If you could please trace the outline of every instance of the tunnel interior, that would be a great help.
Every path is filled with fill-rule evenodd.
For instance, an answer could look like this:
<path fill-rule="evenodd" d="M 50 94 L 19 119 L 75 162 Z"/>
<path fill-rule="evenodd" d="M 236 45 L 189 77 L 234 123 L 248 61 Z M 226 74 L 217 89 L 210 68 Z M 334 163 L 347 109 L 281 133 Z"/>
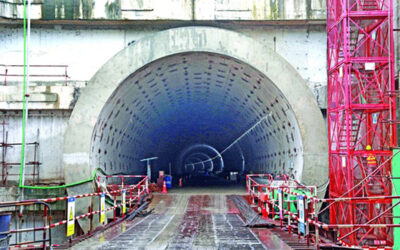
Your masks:
<path fill-rule="evenodd" d="M 252 66 L 234 58 L 219 54 L 202 52 L 192 52 L 177 54 L 159 59 L 134 72 L 120 84 L 103 107 L 94 129 L 91 142 L 90 165 L 103 168 L 108 173 L 146 174 L 146 163 L 139 160 L 150 157 L 159 157 L 151 162 L 153 179 L 157 177 L 159 169 L 169 174 L 169 165 L 173 176 L 185 175 L 226 175 L 230 172 L 247 173 L 256 173 L 287 174 L 297 179 L 300 178 L 303 166 L 302 140 L 298 123 L 295 114 L 286 99 L 277 87 L 277 83 L 273 83 L 263 74 Z"/>

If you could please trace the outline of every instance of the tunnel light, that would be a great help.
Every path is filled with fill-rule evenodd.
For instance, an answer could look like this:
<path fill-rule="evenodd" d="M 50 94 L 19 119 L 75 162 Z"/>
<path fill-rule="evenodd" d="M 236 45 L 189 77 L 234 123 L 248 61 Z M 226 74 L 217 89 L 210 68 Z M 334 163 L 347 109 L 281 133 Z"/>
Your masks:
<path fill-rule="evenodd" d="M 157 157 L 152 157 L 148 158 L 142 159 L 139 161 L 144 162 L 146 161 L 147 165 L 147 175 L 150 182 L 151 182 L 151 167 L 150 162 L 151 160 L 155 160 L 159 158 Z"/>
<path fill-rule="evenodd" d="M 148 162 L 152 160 L 158 159 L 158 157 L 150 157 L 152 158 L 147 158 L 139 160 L 142 162 L 147 161 Z"/>

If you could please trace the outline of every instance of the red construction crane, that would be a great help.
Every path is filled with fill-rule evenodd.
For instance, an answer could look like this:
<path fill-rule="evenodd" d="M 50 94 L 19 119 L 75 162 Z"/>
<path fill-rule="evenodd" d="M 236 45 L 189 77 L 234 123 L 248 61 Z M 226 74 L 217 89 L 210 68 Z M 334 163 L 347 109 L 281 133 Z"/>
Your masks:
<path fill-rule="evenodd" d="M 327 32 L 328 42 L 327 46 L 328 72 L 328 115 L 330 186 L 329 191 L 331 198 L 388 196 L 392 196 L 391 169 L 392 148 L 397 145 L 395 121 L 395 114 L 394 55 L 392 18 L 393 14 L 393 0 L 327 0 Z M 335 203 L 330 208 L 330 224 L 392 224 L 391 199 L 370 199 L 364 202 L 349 200 Z M 338 237 L 347 245 L 353 245 L 369 247 L 388 246 L 393 246 L 393 228 L 387 227 L 374 228 L 349 226 L 338 231 Z"/>

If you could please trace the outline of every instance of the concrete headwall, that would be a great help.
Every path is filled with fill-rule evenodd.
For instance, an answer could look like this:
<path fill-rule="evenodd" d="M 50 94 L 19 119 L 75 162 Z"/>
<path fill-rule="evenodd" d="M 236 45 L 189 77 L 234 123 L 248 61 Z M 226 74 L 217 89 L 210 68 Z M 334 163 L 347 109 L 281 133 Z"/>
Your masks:
<path fill-rule="evenodd" d="M 32 30 L 31 45 L 31 64 L 52 65 L 68 65 L 69 80 L 73 84 L 77 81 L 87 82 L 103 64 L 120 50 L 144 37 L 152 35 L 161 30 L 167 28 L 163 26 L 156 26 L 152 28 L 146 28 L 92 29 L 80 27 L 74 28 L 58 26 L 50 27 L 34 26 Z M 293 66 L 306 81 L 316 98 L 321 108 L 326 108 L 326 100 L 325 96 L 326 88 L 326 43 L 325 26 L 298 26 L 294 27 L 278 26 L 269 27 L 257 26 L 239 27 L 231 26 L 226 28 L 243 34 L 250 37 L 268 47 L 279 54 Z M 0 64 L 23 64 L 23 44 L 22 29 L 8 26 L 0 26 Z M 50 85 L 54 85 L 54 80 L 59 80 L 62 85 L 63 77 L 55 78 L 35 77 L 30 80 L 38 84 L 43 85 L 48 81 Z M 31 68 L 31 74 L 52 72 L 62 74 L 64 69 L 43 69 Z M 9 69 L 9 73 L 22 73 L 22 68 L 18 69 Z M 8 77 L 9 85 L 21 79 Z M 4 68 L 0 66 L 0 72 L 4 72 Z M 0 84 L 4 78 L 0 77 Z"/>
<path fill-rule="evenodd" d="M 154 34 L 165 27 L 160 27 L 153 29 L 126 28 L 122 29 L 107 29 L 97 30 L 81 28 L 69 28 L 57 26 L 52 28 L 46 27 L 34 26 L 32 30 L 31 64 L 51 65 L 58 64 L 68 65 L 68 86 L 53 86 L 57 85 L 64 85 L 64 78 L 31 77 L 32 85 L 38 85 L 31 90 L 32 96 L 30 108 L 41 110 L 72 110 L 82 88 L 85 84 L 104 63 L 116 53 L 125 47 L 144 37 Z M 292 65 L 300 74 L 314 94 L 320 107 L 325 109 L 326 105 L 325 92 L 326 88 L 325 57 L 325 32 L 323 26 L 289 27 L 280 26 L 276 27 L 252 27 L 247 28 L 238 26 L 237 32 L 247 35 L 278 53 Z M 0 43 L 5 46 L 0 46 L 0 64 L 22 64 L 23 52 L 22 47 L 22 29 L 6 25 L 0 27 Z M 20 110 L 22 106 L 22 87 L 8 86 L 3 88 L 0 97 L 0 110 Z M 20 85 L 21 78 L 14 77 L 7 77 L 8 85 Z M 9 134 L 21 134 L 17 126 L 8 126 L 7 130 Z M 46 69 L 50 72 L 31 68 L 32 74 L 39 73 L 54 73 L 54 69 Z M 59 180 L 59 175 L 46 176 L 51 173 L 44 170 L 43 178 Z M 14 159 L 18 159 L 19 151 L 9 151 L 8 156 Z M 43 161 L 42 169 L 53 168 L 51 163 Z M 17 69 L 9 69 L 9 73 L 22 73 L 21 67 Z M 30 126 L 36 131 L 39 127 L 35 126 L 35 121 L 31 120 Z M 0 72 L 4 73 L 4 68 L 0 67 Z M 1 76 L 0 81 L 5 80 Z M 41 113 L 48 117 L 52 116 Z M 50 88 L 42 85 L 52 86 Z M 54 136 L 59 136 L 58 132 Z M 42 151 L 44 155 L 47 151 Z"/>
<path fill-rule="evenodd" d="M 33 23 L 31 37 L 31 64 L 42 65 L 67 65 L 68 81 L 65 87 L 65 77 L 31 77 L 32 93 L 30 108 L 38 110 L 44 118 L 33 116 L 28 124 L 32 131 L 52 131 L 51 110 L 67 110 L 65 121 L 69 120 L 67 115 L 73 110 L 74 105 L 86 83 L 104 63 L 119 51 L 141 39 L 173 26 L 186 25 L 191 23 L 176 24 L 163 21 L 162 24 L 148 25 L 152 22 L 148 22 L 143 27 L 126 25 L 121 23 L 111 26 L 100 24 L 87 26 L 79 23 L 75 26 L 65 24 L 37 24 Z M 325 28 L 322 24 L 312 25 L 304 25 L 300 24 L 287 26 L 283 24 L 265 25 L 246 23 L 227 22 L 209 24 L 238 32 L 248 36 L 279 54 L 297 70 L 313 93 L 321 109 L 326 107 L 326 91 L 325 52 L 326 44 Z M 0 75 L 5 69 L 1 64 L 23 64 L 23 29 L 17 25 L 13 24 L 13 20 L 8 20 L 6 24 L 0 25 Z M 22 89 L 14 86 L 21 85 L 21 77 L 7 77 L 8 86 L 3 88 L 0 97 L 0 109 L 7 113 L 7 119 L 13 119 L 18 123 L 20 114 L 8 113 L 8 110 L 21 110 Z M 43 182 L 63 182 L 63 173 L 47 169 L 60 169 L 53 166 L 60 162 L 46 160 L 61 157 L 61 150 L 59 156 L 54 156 L 54 151 L 41 150 L 41 163 Z M 31 68 L 31 74 L 63 74 L 64 69 L 44 68 Z M 20 128 L 20 126 L 9 126 L 5 129 L 10 134 L 15 134 L 15 140 L 19 140 Z M 20 152 L 16 149 L 7 153 L 8 158 L 18 160 Z M 22 74 L 22 68 L 8 68 L 8 73 Z M 49 133 L 55 142 L 63 131 Z M 0 84 L 4 83 L 4 78 L 0 76 Z M 242 13 L 227 10 L 227 13 Z M 15 181 L 18 177 L 9 177 Z M 39 122 L 44 119 L 49 122 Z M 29 153 L 28 158 L 34 157 Z"/>

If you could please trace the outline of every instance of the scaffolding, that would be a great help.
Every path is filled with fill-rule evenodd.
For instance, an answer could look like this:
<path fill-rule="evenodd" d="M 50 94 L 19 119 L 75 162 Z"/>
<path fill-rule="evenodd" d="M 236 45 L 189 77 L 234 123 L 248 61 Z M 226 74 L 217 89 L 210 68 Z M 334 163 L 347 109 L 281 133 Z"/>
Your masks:
<path fill-rule="evenodd" d="M 19 172 L 14 173 L 10 173 L 9 170 L 13 167 L 17 167 L 22 164 L 19 162 L 7 162 L 7 149 L 14 147 L 21 147 L 23 143 L 8 143 L 8 131 L 6 131 L 6 125 L 7 125 L 5 117 L 3 115 L 3 120 L 1 124 L 2 126 L 2 142 L 0 143 L 0 147 L 2 151 L 1 162 L 2 170 L 1 175 L 2 177 L 1 186 L 9 186 L 8 180 L 10 176 L 17 176 L 19 180 Z M 26 143 L 26 145 L 33 148 L 33 160 L 26 162 L 26 166 L 31 167 L 31 173 L 26 173 L 25 176 L 29 176 L 32 178 L 28 179 L 33 185 L 39 184 L 39 168 L 41 164 L 38 159 L 39 143 L 38 141 L 33 141 L 35 142 Z M 37 138 L 39 138 L 39 129 L 37 132 Z"/>
<path fill-rule="evenodd" d="M 330 207 L 330 224 L 393 224 L 393 217 L 391 211 L 391 199 L 368 199 L 361 201 L 352 198 L 359 197 L 386 197 L 392 195 L 391 164 L 390 160 L 393 148 L 397 145 L 395 116 L 396 105 L 395 98 L 397 94 L 394 83 L 394 55 L 393 38 L 392 11 L 393 0 L 327 0 L 327 32 L 328 42 L 327 46 L 328 72 L 328 118 L 329 140 L 330 198 L 350 198 L 344 202 L 337 202 Z M 393 228 L 388 227 L 374 228 L 363 228 L 356 230 L 351 227 L 339 229 L 338 234 L 345 245 L 354 246 L 377 247 L 393 246 Z"/>

